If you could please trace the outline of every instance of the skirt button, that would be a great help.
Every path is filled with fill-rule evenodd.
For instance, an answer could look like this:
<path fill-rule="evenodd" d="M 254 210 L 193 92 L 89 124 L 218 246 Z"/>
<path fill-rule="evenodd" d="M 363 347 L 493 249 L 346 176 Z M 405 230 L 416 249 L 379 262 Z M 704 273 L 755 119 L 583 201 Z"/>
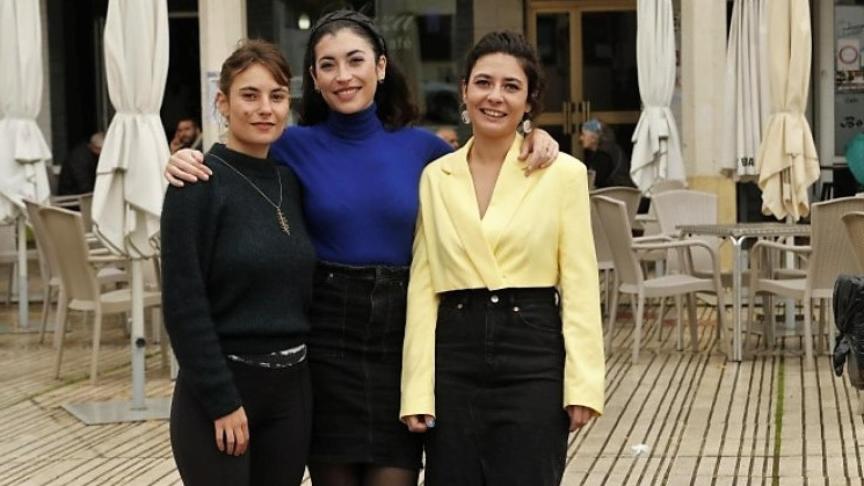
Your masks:
<path fill-rule="evenodd" d="M 490 301 L 493 303 L 497 303 L 499 302 L 499 298 L 497 295 L 493 295 L 490 297 Z"/>

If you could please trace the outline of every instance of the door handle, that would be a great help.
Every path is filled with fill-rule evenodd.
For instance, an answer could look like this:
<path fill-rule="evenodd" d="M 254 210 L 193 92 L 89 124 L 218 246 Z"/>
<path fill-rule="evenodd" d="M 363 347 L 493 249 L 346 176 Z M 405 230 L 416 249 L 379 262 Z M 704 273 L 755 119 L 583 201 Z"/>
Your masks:
<path fill-rule="evenodd" d="M 562 129 L 564 135 L 567 135 L 571 133 L 572 104 L 572 103 L 568 101 L 564 101 L 562 104 L 562 110 L 564 119 Z"/>
<path fill-rule="evenodd" d="M 580 101 L 578 103 L 573 101 L 574 108 L 580 115 L 577 117 L 571 117 L 570 121 L 571 125 L 570 129 L 571 133 L 577 133 L 581 125 L 585 120 L 585 101 Z"/>
<path fill-rule="evenodd" d="M 586 100 L 585 102 L 584 100 L 585 107 L 583 119 L 583 122 L 589 120 L 591 117 L 591 104 L 590 100 Z"/>

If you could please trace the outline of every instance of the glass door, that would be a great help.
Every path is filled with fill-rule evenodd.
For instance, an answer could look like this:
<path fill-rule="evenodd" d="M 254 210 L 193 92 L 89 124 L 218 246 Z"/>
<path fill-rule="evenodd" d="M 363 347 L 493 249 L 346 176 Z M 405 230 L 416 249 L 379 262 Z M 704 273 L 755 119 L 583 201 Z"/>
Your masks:
<path fill-rule="evenodd" d="M 591 118 L 597 118 L 608 127 L 607 137 L 613 137 L 629 156 L 632 146 L 631 137 L 640 114 L 640 101 L 636 60 L 636 0 L 575 0 L 565 1 L 539 0 L 530 3 L 528 9 L 528 38 L 537 48 L 547 83 L 543 114 L 537 122 L 558 140 L 562 151 L 581 157 L 582 151 L 578 138 L 581 123 Z"/>

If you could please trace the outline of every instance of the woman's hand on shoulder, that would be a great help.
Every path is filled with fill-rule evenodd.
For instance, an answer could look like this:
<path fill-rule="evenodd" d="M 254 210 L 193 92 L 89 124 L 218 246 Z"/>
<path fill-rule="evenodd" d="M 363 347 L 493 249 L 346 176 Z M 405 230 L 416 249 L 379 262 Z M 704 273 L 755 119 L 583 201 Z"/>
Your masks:
<path fill-rule="evenodd" d="M 435 427 L 435 416 L 418 414 L 419 415 L 411 415 L 403 417 L 403 421 L 411 432 L 420 433 L 426 432 L 430 429 Z"/>
<path fill-rule="evenodd" d="M 568 405 L 566 409 L 570 420 L 569 427 L 570 432 L 576 431 L 586 424 L 592 418 L 597 414 L 590 408 L 578 405 Z"/>
<path fill-rule="evenodd" d="M 240 456 L 247 450 L 250 437 L 248 423 L 244 408 L 241 406 L 237 410 L 214 421 L 216 444 L 219 451 L 229 455 Z"/>
<path fill-rule="evenodd" d="M 204 164 L 204 157 L 201 151 L 189 149 L 183 149 L 178 151 L 171 156 L 165 169 L 164 175 L 170 184 L 177 187 L 183 187 L 186 181 L 193 183 L 202 180 L 207 181 L 212 173 L 211 169 Z"/>
<path fill-rule="evenodd" d="M 559 155 L 559 144 L 547 131 L 538 128 L 533 130 L 524 139 L 520 152 L 519 159 L 526 161 L 527 166 L 524 170 L 526 177 L 535 170 L 539 169 L 543 169 L 551 165 Z"/>

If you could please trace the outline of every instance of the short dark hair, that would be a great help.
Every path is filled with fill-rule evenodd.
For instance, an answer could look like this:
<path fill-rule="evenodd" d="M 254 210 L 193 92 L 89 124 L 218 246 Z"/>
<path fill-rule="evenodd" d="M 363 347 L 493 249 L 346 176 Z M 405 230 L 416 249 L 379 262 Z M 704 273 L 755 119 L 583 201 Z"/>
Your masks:
<path fill-rule="evenodd" d="M 235 50 L 222 64 L 219 80 L 219 88 L 225 96 L 229 96 L 230 86 L 237 75 L 253 64 L 259 64 L 271 73 L 277 83 L 286 87 L 290 86 L 291 74 L 289 65 L 277 46 L 267 41 L 258 39 L 241 40 Z"/>
<path fill-rule="evenodd" d="M 524 72 L 528 81 L 528 102 L 531 106 L 531 111 L 525 115 L 526 119 L 535 120 L 542 111 L 542 101 L 545 89 L 545 81 L 539 60 L 536 51 L 523 35 L 510 31 L 494 31 L 483 36 L 466 55 L 464 67 L 463 82 L 467 83 L 473 69 L 478 60 L 487 55 L 500 53 L 513 56 L 518 61 Z"/>
<path fill-rule="evenodd" d="M 362 13 L 350 10 L 338 10 L 322 16 L 312 28 L 305 52 L 303 66 L 303 84 L 298 121 L 299 125 L 314 125 L 327 119 L 330 109 L 321 95 L 315 91 L 311 72 L 315 64 L 315 49 L 322 38 L 327 35 L 334 35 L 343 29 L 347 29 L 369 42 L 374 51 L 376 62 L 382 55 L 388 60 L 384 80 L 377 85 L 374 99 L 377 106 L 377 115 L 384 125 L 391 129 L 401 128 L 415 121 L 419 114 L 418 109 L 412 100 L 411 91 L 404 75 L 388 54 L 385 40 L 372 20 Z"/>

